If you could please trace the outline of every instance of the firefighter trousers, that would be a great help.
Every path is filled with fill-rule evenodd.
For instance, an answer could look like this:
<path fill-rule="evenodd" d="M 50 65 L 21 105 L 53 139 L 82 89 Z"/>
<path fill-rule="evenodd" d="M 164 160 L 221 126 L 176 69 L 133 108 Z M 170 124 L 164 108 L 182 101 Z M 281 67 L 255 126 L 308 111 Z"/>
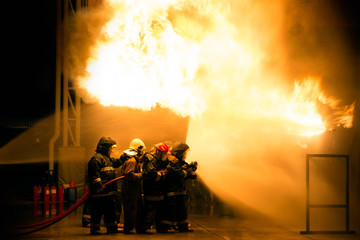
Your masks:
<path fill-rule="evenodd" d="M 164 228 L 175 228 L 177 224 L 179 229 L 186 228 L 187 228 L 188 223 L 187 216 L 187 206 L 186 202 L 187 196 L 183 194 L 179 194 L 181 195 L 167 196 L 165 200 L 165 205 L 164 218 L 161 222 Z"/>
<path fill-rule="evenodd" d="M 102 216 L 104 216 L 104 222 L 108 230 L 117 227 L 116 223 L 115 208 L 115 197 L 114 195 L 110 195 L 108 196 L 104 196 L 91 198 L 91 223 L 90 228 L 94 230 L 96 229 L 100 229 L 100 225 Z"/>
<path fill-rule="evenodd" d="M 141 195 L 131 195 L 123 194 L 122 197 L 123 202 L 124 220 L 124 233 L 127 233 L 135 229 L 137 230 L 135 231 L 141 233 L 145 231 L 145 221 L 144 204 Z"/>
<path fill-rule="evenodd" d="M 145 198 L 145 225 L 146 229 L 150 229 L 152 225 L 154 225 L 155 223 L 156 229 L 159 233 L 161 231 L 160 226 L 160 220 L 164 218 L 163 216 L 164 204 L 164 200 L 159 200 L 155 201 L 147 200 Z"/>

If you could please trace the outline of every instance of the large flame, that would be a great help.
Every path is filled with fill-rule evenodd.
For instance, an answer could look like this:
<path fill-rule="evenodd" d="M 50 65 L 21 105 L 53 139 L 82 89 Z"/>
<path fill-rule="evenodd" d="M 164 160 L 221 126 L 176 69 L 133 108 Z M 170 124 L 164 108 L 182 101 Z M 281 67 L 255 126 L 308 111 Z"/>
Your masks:
<path fill-rule="evenodd" d="M 149 110 L 157 104 L 171 108 L 181 115 L 195 114 L 204 111 L 204 103 L 200 92 L 194 83 L 195 75 L 200 63 L 199 54 L 199 46 L 195 41 L 182 36 L 176 32 L 167 16 L 167 11 L 170 6 L 176 6 L 178 1 L 108 1 L 115 11 L 114 18 L 104 26 L 101 39 L 97 43 L 88 62 L 87 69 L 88 74 L 85 78 L 81 79 L 82 85 L 104 105 L 110 105 L 125 106 Z"/>
<path fill-rule="evenodd" d="M 293 134 L 310 136 L 323 133 L 330 126 L 341 124 L 346 127 L 351 127 L 353 106 L 347 107 L 341 112 L 337 111 L 337 117 L 332 119 L 331 123 L 326 122 L 319 112 L 319 103 L 327 105 L 332 109 L 338 109 L 338 100 L 327 97 L 321 90 L 318 79 L 310 77 L 294 83 L 293 89 L 285 91 L 278 85 L 268 85 L 268 79 L 258 72 L 263 70 L 262 65 L 266 56 L 262 41 L 254 41 L 255 30 L 244 24 L 245 27 L 237 28 L 228 22 L 229 6 L 222 1 L 204 1 L 164 0 L 153 1 L 141 0 L 134 1 L 118 0 L 109 0 L 105 2 L 111 7 L 113 16 L 103 27 L 95 45 L 91 50 L 91 56 L 87 61 L 86 74 L 78 78 L 81 86 L 87 90 L 90 95 L 96 98 L 104 105 L 124 106 L 148 110 L 158 104 L 170 109 L 183 116 L 198 116 L 208 109 L 209 105 L 218 104 L 221 112 L 234 111 L 239 115 L 245 115 L 249 118 L 259 119 L 264 118 L 279 122 L 289 134 Z"/>

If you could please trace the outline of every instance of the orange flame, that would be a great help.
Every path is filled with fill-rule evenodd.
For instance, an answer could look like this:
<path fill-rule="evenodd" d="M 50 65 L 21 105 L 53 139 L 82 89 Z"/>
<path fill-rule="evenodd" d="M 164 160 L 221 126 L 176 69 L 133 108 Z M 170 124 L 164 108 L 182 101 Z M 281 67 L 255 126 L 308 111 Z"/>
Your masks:
<path fill-rule="evenodd" d="M 117 11 L 113 19 L 103 27 L 103 39 L 98 41 L 97 46 L 93 49 L 92 58 L 88 60 L 87 69 L 87 76 L 81 79 L 82 86 L 86 88 L 90 94 L 98 98 L 101 104 L 108 105 L 126 106 L 145 110 L 149 110 L 157 104 L 170 108 L 182 115 L 190 115 L 204 111 L 204 104 L 197 89 L 193 87 L 196 71 L 199 65 L 198 47 L 195 41 L 184 38 L 175 32 L 169 20 L 165 18 L 168 6 L 178 1 L 135 1 L 127 3 L 122 1 L 109 1 Z"/>
<path fill-rule="evenodd" d="M 284 126 L 289 134 L 308 136 L 320 134 L 335 125 L 352 126 L 354 104 L 340 108 L 336 99 L 324 96 L 320 88 L 319 81 L 310 77 L 302 81 L 295 81 L 294 90 L 290 96 L 273 86 L 271 88 L 259 80 L 251 83 L 252 78 L 259 78 L 256 74 L 264 57 L 259 45 L 246 37 L 237 40 L 238 30 L 227 21 L 227 8 L 211 1 L 160 0 L 156 1 L 138 0 L 134 1 L 116 0 L 108 0 L 107 2 L 115 12 L 114 16 L 103 28 L 96 45 L 92 50 L 91 57 L 87 62 L 86 75 L 78 78 L 80 85 L 84 88 L 103 105 L 125 106 L 145 110 L 149 110 L 158 104 L 163 107 L 169 108 L 183 116 L 199 116 L 206 112 L 209 105 L 218 106 L 219 114 L 231 112 L 236 115 L 247 115 L 251 118 L 270 118 L 275 119 Z M 319 111 L 319 105 L 327 105 L 335 116 L 331 119 L 324 119 Z"/>

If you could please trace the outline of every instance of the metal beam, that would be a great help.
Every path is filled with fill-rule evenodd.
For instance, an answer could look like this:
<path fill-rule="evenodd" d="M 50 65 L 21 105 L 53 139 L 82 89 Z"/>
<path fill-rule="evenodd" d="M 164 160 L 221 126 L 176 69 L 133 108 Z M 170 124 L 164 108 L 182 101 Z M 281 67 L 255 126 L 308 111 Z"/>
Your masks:
<path fill-rule="evenodd" d="M 57 13 L 56 42 L 56 73 L 55 80 L 56 78 L 55 89 L 55 119 L 54 134 L 49 142 L 49 170 L 52 171 L 54 170 L 54 153 L 55 143 L 60 135 L 60 121 L 61 115 L 60 117 L 61 93 L 61 81 L 62 51 L 62 27 L 61 18 L 62 12 L 61 0 L 57 0 Z"/>

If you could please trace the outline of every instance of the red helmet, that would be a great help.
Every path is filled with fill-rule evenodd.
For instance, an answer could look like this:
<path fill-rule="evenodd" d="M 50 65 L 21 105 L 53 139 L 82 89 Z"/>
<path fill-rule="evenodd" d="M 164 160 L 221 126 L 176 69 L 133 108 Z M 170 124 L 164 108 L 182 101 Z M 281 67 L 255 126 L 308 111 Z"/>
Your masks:
<path fill-rule="evenodd" d="M 165 153 L 166 154 L 169 150 L 169 148 L 167 144 L 163 143 L 159 143 L 155 145 L 156 148 L 161 151 Z"/>

